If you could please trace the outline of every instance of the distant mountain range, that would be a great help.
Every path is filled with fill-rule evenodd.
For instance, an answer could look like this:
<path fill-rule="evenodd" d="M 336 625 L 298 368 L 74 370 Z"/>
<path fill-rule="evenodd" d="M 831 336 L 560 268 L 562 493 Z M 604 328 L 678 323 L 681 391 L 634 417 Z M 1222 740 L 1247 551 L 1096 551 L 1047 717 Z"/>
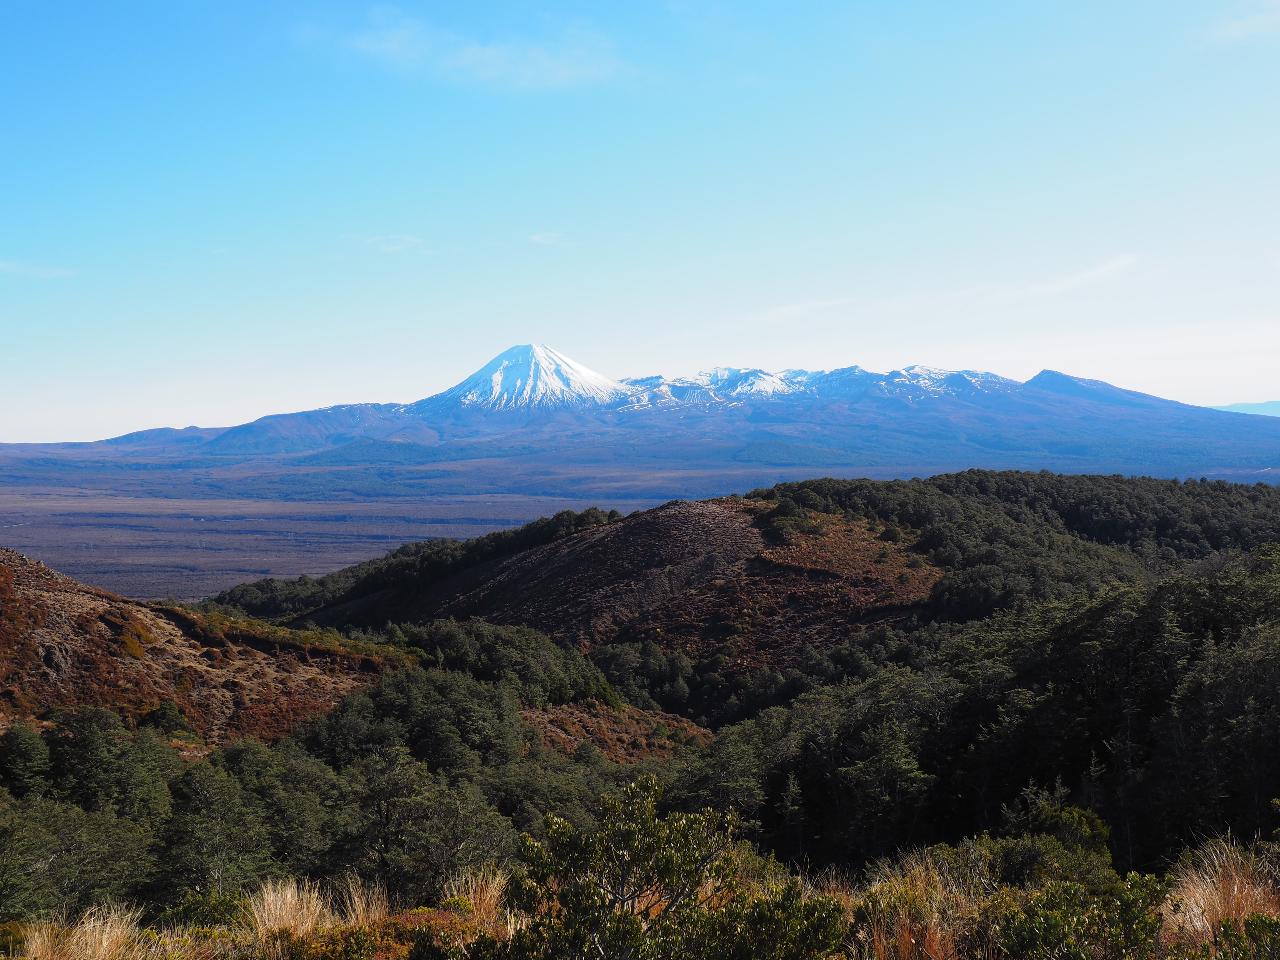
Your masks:
<path fill-rule="evenodd" d="M 438 492 L 570 495 L 697 496 L 816 473 L 907 476 L 978 467 L 1273 480 L 1280 478 L 1280 420 L 1193 406 L 1046 369 L 1024 383 L 981 371 L 950 371 L 917 365 L 881 374 L 853 365 L 823 372 L 722 367 L 691 377 L 650 376 L 613 380 L 544 345 L 513 346 L 453 388 L 409 404 L 354 404 L 266 417 L 233 427 L 148 430 L 91 444 L 0 445 L 0 481 L 31 486 L 83 485 L 142 494 L 350 498 L 416 496 Z"/>
<path fill-rule="evenodd" d="M 1241 403 L 1223 406 L 1214 408 L 1224 411 L 1258 415 L 1280 417 L 1280 401 L 1268 401 L 1270 402 L 1246 403 Z"/>

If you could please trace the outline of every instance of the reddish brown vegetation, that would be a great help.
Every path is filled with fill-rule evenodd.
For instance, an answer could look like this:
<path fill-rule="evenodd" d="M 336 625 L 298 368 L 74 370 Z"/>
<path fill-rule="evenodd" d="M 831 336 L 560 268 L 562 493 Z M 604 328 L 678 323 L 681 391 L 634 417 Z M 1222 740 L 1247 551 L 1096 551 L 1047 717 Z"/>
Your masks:
<path fill-rule="evenodd" d="M 683 746 L 693 744 L 705 745 L 711 739 L 710 732 L 685 718 L 657 711 L 644 710 L 630 705 L 617 707 L 592 702 L 584 704 L 569 704 L 522 711 L 522 717 L 537 733 L 544 746 L 572 756 L 584 745 L 591 744 L 612 762 L 626 763 L 668 758 Z"/>
<path fill-rule="evenodd" d="M 667 648 L 699 653 L 723 650 L 742 668 L 788 663 L 806 645 L 822 646 L 872 623 L 897 617 L 925 602 L 942 573 L 904 543 L 885 540 L 865 522 L 814 513 L 787 544 L 769 544 L 758 523 L 767 504 L 733 498 L 706 502 L 676 502 L 478 567 L 430 586 L 368 596 L 326 614 L 336 619 L 413 619 L 480 617 L 494 622 L 526 625 L 585 646 L 617 640 L 652 640 Z"/>
<path fill-rule="evenodd" d="M 895 618 L 925 602 L 942 573 L 900 543 L 883 541 L 865 522 L 821 514 L 810 514 L 808 532 L 794 534 L 788 543 L 766 547 L 734 568 L 729 576 L 716 578 L 631 626 L 626 636 L 649 639 L 702 654 L 718 646 L 730 650 L 741 667 L 785 664 L 806 645 L 820 647 L 873 623 Z M 724 506 L 752 519 L 764 508 L 756 503 L 727 501 Z"/>
<path fill-rule="evenodd" d="M 105 706 L 128 717 L 140 717 L 171 699 L 198 733 L 213 744 L 246 735 L 276 739 L 301 720 L 327 712 L 345 695 L 367 681 L 380 666 L 378 659 L 313 642 L 311 635 L 244 621 L 210 618 L 183 610 L 136 603 L 81 584 L 19 554 L 0 550 L 0 719 L 40 717 L 55 709 L 90 705 Z"/>
<path fill-rule="evenodd" d="M 424 588 L 412 584 L 317 614 L 316 620 L 385 621 L 477 616 L 498 623 L 527 625 L 584 646 L 619 640 L 647 640 L 695 654 L 722 652 L 741 670 L 788 663 L 806 646 L 823 646 L 882 620 L 898 618 L 924 602 L 941 574 L 902 542 L 886 540 L 864 521 L 813 513 L 781 543 L 770 542 L 760 527 L 766 504 L 733 498 L 706 502 L 677 502 L 482 565 Z M 245 734 L 275 738 L 303 719 L 321 714 L 382 668 L 381 656 L 355 654 L 334 635 L 129 601 L 82 585 L 16 553 L 0 550 L 0 716 L 41 716 L 56 707 L 97 704 L 137 717 L 172 699 L 199 733 L 214 743 Z M 685 734 L 671 722 L 642 714 L 572 707 L 531 719 L 549 745 L 566 751 L 590 741 L 615 758 L 637 759 L 665 749 L 659 729 Z"/>

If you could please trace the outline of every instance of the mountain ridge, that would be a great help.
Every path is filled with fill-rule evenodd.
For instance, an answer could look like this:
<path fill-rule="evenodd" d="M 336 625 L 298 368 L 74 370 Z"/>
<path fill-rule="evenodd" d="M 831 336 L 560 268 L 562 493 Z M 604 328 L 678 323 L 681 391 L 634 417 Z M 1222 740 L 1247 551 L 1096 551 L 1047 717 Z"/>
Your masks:
<path fill-rule="evenodd" d="M 1214 409 L 1223 411 L 1243 414 L 1280 417 L 1280 400 L 1249 403 L 1240 403 L 1216 407 Z"/>
<path fill-rule="evenodd" d="M 237 425 L 208 427 L 164 427 L 138 431 L 96 441 L 0 444 L 0 448 L 41 448 L 94 446 L 137 447 L 167 443 L 188 446 L 232 447 L 235 438 L 248 432 L 270 433 L 277 424 L 307 422 L 320 428 L 312 432 L 342 437 L 348 432 L 420 440 L 405 421 L 443 416 L 465 410 L 490 413 L 608 409 L 624 411 L 673 406 L 703 407 L 782 398 L 855 399 L 874 393 L 911 400 L 969 392 L 997 393 L 1025 389 L 1181 406 L 1187 409 L 1245 413 L 1280 406 L 1280 402 L 1201 407 L 1046 368 L 1024 382 L 976 369 L 954 370 L 916 363 L 882 373 L 854 365 L 822 370 L 716 366 L 690 376 L 668 377 L 662 374 L 614 379 L 598 373 L 546 344 L 532 343 L 512 346 L 455 385 L 416 401 L 405 403 L 346 403 L 299 411 L 269 414 Z M 281 441 L 280 450 L 287 450 L 291 444 Z"/>

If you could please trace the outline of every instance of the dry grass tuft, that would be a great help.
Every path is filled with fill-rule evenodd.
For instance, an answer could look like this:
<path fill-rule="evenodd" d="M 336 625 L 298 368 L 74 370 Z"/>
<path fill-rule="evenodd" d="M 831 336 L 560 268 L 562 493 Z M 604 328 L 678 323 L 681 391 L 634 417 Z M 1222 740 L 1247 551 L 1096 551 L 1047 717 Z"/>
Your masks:
<path fill-rule="evenodd" d="M 521 924 L 505 907 L 505 894 L 510 878 L 507 870 L 495 865 L 487 865 L 460 873 L 446 883 L 444 893 L 446 900 L 464 901 L 468 904 L 479 931 L 497 937 L 507 937 Z"/>
<path fill-rule="evenodd" d="M 24 949 L 20 956 L 27 960 L 58 960 L 65 955 L 64 941 L 70 935 L 63 926 L 52 922 L 41 922 L 28 925 L 24 931 Z"/>
<path fill-rule="evenodd" d="M 828 875 L 818 881 L 818 891 L 839 903 L 858 932 L 848 946 L 850 955 L 878 960 L 975 960 L 994 955 L 995 947 L 981 920 L 988 911 L 996 885 L 984 867 L 975 859 L 971 862 L 942 860 L 926 850 L 909 852 L 876 868 L 866 886 L 856 886 L 838 876 Z"/>
<path fill-rule="evenodd" d="M 348 873 L 339 889 L 338 898 L 342 920 L 346 925 L 372 928 L 386 921 L 391 912 L 388 892 L 384 886 L 375 882 L 366 882 L 354 873 Z"/>
<path fill-rule="evenodd" d="M 33 925 L 27 929 L 22 957 L 26 960 L 154 960 L 160 956 L 154 946 L 143 941 L 139 925 L 140 911 L 118 908 L 102 907 L 91 909 L 72 925 L 47 922 Z"/>
<path fill-rule="evenodd" d="M 1255 914 L 1280 915 L 1280 887 L 1275 869 L 1254 851 L 1228 838 L 1208 841 L 1171 873 L 1173 885 L 1163 908 L 1166 926 L 1173 940 L 1201 945 L 1215 944 L 1218 932 L 1225 923 L 1238 931 L 1247 917 Z"/>
<path fill-rule="evenodd" d="M 268 881 L 247 900 L 245 907 L 245 925 L 252 939 L 266 960 L 285 960 L 290 941 L 306 938 L 335 923 L 336 919 L 329 900 L 315 882 L 283 879 Z"/>

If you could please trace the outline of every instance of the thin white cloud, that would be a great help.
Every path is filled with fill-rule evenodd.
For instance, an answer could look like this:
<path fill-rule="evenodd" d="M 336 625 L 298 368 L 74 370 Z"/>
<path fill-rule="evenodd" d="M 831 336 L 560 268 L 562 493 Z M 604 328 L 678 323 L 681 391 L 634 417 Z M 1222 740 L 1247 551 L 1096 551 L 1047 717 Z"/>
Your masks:
<path fill-rule="evenodd" d="M 1250 9 L 1237 16 L 1220 21 L 1212 28 L 1212 36 L 1218 40 L 1228 42 L 1240 42 L 1265 37 L 1280 37 L 1280 0 L 1263 0 L 1252 4 Z"/>
<path fill-rule="evenodd" d="M 1030 299 L 1042 299 L 1058 297 L 1101 284 L 1131 272 L 1140 262 L 1133 254 L 1122 254 L 1085 269 L 1059 277 L 1018 287 L 1010 287 L 993 291 L 992 299 L 1002 302 Z"/>
<path fill-rule="evenodd" d="M 459 35 L 389 8 L 376 10 L 371 23 L 340 38 L 340 46 L 365 58 L 391 68 L 408 72 L 429 71 L 454 81 L 498 88 L 523 89 L 549 89 L 570 87 L 602 81 L 616 73 L 621 65 L 611 41 L 594 31 L 571 29 L 543 43 L 522 39 L 487 41 Z"/>
<path fill-rule="evenodd" d="M 420 237 L 412 234 L 402 233 L 388 233 L 364 236 L 358 238 L 361 242 L 384 253 L 399 253 L 419 251 L 425 252 L 425 241 Z"/>
<path fill-rule="evenodd" d="M 542 246 L 551 246 L 560 245 L 564 240 L 563 235 L 557 232 L 542 232 L 533 234 L 528 237 L 528 241 L 532 244 Z"/>
<path fill-rule="evenodd" d="M 68 277 L 74 275 L 74 271 L 63 267 L 12 260 L 0 260 L 0 274 L 36 279 L 55 279 Z"/>
<path fill-rule="evenodd" d="M 907 294 L 889 301 L 885 305 L 912 310 L 924 307 L 943 310 L 950 309 L 986 308 L 1056 300 L 1117 280 L 1132 273 L 1141 262 L 1134 254 L 1120 254 L 1084 268 L 1060 275 L 1023 283 L 982 284 L 933 294 Z"/>
<path fill-rule="evenodd" d="M 844 321 L 850 317 L 889 316 L 953 315 L 959 311 L 985 310 L 1034 303 L 1045 303 L 1117 280 L 1132 273 L 1142 262 L 1134 254 L 1121 254 L 1082 269 L 1058 276 L 1027 283 L 984 284 L 936 291 L 913 291 L 887 296 L 868 298 L 853 296 L 803 300 L 776 304 L 746 318 L 747 322 L 764 327 Z"/>
<path fill-rule="evenodd" d="M 445 72 L 458 78 L 487 85 L 523 88 L 560 88 L 592 83 L 606 79 L 618 71 L 618 60 L 611 44 L 601 35 L 582 31 L 570 31 L 548 46 L 520 42 L 484 43 L 464 43 L 443 58 L 440 64 Z"/>
<path fill-rule="evenodd" d="M 378 23 L 357 31 L 346 37 L 346 45 L 355 52 L 386 65 L 402 68 L 419 66 L 441 42 L 440 36 L 426 27 L 422 22 L 384 12 L 377 17 Z"/>
<path fill-rule="evenodd" d="M 853 297 L 803 300 L 779 304 L 768 308 L 751 318 L 755 322 L 767 325 L 779 325 L 803 320 L 854 305 L 857 301 Z"/>

